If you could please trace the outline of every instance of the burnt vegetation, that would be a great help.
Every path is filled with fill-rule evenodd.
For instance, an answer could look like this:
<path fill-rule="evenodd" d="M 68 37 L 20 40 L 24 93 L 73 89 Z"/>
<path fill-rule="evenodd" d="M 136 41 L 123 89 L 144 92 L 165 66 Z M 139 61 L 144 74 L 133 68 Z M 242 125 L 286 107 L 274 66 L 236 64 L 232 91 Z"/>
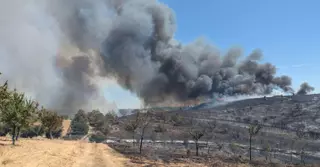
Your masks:
<path fill-rule="evenodd" d="M 191 160 L 208 163 L 214 157 L 222 157 L 224 161 L 240 162 L 261 163 L 260 157 L 263 157 L 266 164 L 275 163 L 309 164 L 319 162 L 320 158 L 317 156 L 319 145 L 317 141 L 320 137 L 319 125 L 320 117 L 318 113 L 320 104 L 320 95 L 305 95 L 300 93 L 292 96 L 279 96 L 242 100 L 214 106 L 208 104 L 171 110 L 163 108 L 151 108 L 136 110 L 130 113 L 122 111 L 120 117 L 114 112 L 102 113 L 98 110 L 87 112 L 81 109 L 71 117 L 70 127 L 66 136 L 62 136 L 63 126 L 63 121 L 69 118 L 54 111 L 40 106 L 37 102 L 30 100 L 16 90 L 10 90 L 6 81 L 1 87 L 1 106 L 0 136 L 10 135 L 14 146 L 20 137 L 29 138 L 41 136 L 51 139 L 58 138 L 69 140 L 81 139 L 99 143 L 100 142 L 107 143 L 116 150 L 129 156 L 142 156 L 152 160 L 177 161 Z"/>
<path fill-rule="evenodd" d="M 320 117 L 318 113 L 320 104 L 320 95 L 297 95 L 291 96 L 279 96 L 242 100 L 219 105 L 215 107 L 210 107 L 203 105 L 199 108 L 192 107 L 168 111 L 164 108 L 148 109 L 136 111 L 131 115 L 120 117 L 118 126 L 121 135 L 116 131 L 109 135 L 115 137 L 114 141 L 108 143 L 114 148 L 122 153 L 132 156 L 136 153 L 142 154 L 152 160 L 177 161 L 181 161 L 188 159 L 196 160 L 200 158 L 204 162 L 209 161 L 210 157 L 218 157 L 222 155 L 236 162 L 264 163 L 269 164 L 279 163 L 298 164 L 312 164 L 320 162 L 320 157 L 317 156 L 319 145 L 318 141 L 320 134 L 319 123 Z M 148 113 L 151 118 L 148 122 L 147 126 L 144 130 L 144 134 L 142 139 L 140 135 L 141 130 L 138 121 L 142 113 Z M 138 147 L 143 143 L 144 147 Z"/>

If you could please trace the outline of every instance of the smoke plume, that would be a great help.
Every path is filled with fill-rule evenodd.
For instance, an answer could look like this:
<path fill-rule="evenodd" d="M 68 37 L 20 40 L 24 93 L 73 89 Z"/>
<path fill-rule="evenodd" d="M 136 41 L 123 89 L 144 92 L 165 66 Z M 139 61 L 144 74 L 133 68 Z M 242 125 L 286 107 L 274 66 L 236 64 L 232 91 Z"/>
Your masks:
<path fill-rule="evenodd" d="M 174 38 L 176 25 L 173 11 L 165 5 L 155 1 L 132 0 L 123 2 L 110 30 L 109 34 L 103 42 L 101 50 L 101 55 L 104 61 L 106 71 L 108 76 L 117 79 L 118 83 L 127 89 L 134 92 L 142 98 L 146 104 L 160 103 L 168 99 L 174 99 L 178 101 L 185 101 L 189 99 L 200 97 L 205 97 L 209 98 L 214 94 L 220 94 L 232 96 L 242 94 L 250 95 L 259 94 L 270 94 L 276 86 L 287 92 L 292 91 L 291 86 L 291 78 L 287 76 L 276 77 L 276 67 L 269 63 L 260 64 L 259 61 L 263 56 L 261 50 L 255 50 L 249 55 L 241 60 L 242 52 L 241 48 L 232 48 L 225 54 L 223 54 L 209 43 L 200 39 L 192 43 L 186 45 L 178 44 Z"/>
<path fill-rule="evenodd" d="M 113 79 L 125 89 L 135 93 L 145 104 L 152 105 L 159 104 L 171 101 L 181 102 L 197 98 L 209 98 L 220 93 L 225 96 L 270 94 L 274 88 L 280 88 L 287 92 L 292 92 L 291 83 L 291 78 L 287 76 L 276 76 L 276 67 L 269 63 L 259 63 L 263 56 L 261 49 L 254 50 L 250 55 L 243 57 L 242 48 L 232 48 L 224 54 L 205 40 L 199 39 L 191 43 L 184 45 L 178 42 L 174 37 L 176 25 L 174 12 L 168 6 L 155 0 L 26 0 L 22 1 L 14 0 L 3 0 L 0 9 L 0 69 L 4 75 L 4 79 L 8 79 L 17 88 L 28 93 L 42 103 L 59 111 L 67 113 L 74 112 L 80 108 L 86 109 L 99 108 L 116 108 L 104 99 L 102 93 L 102 87 Z"/>
<path fill-rule="evenodd" d="M 307 83 L 305 82 L 300 85 L 300 89 L 298 90 L 297 94 L 301 95 L 305 95 L 313 91 L 314 91 L 314 87 L 311 86 Z"/>

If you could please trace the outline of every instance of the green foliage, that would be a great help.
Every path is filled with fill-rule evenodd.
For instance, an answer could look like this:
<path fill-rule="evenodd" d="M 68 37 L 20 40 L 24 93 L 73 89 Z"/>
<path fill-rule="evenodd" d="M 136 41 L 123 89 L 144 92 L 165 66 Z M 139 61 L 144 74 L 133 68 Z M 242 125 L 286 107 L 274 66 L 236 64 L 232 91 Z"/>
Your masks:
<path fill-rule="evenodd" d="M 10 131 L 10 127 L 8 125 L 1 123 L 0 124 L 0 136 L 6 136 Z"/>
<path fill-rule="evenodd" d="M 69 116 L 67 115 L 60 115 L 62 116 L 64 120 L 69 120 Z"/>
<path fill-rule="evenodd" d="M 47 135 L 46 136 L 51 139 L 54 137 L 54 134 L 58 134 L 61 129 L 62 132 L 62 127 L 63 117 L 58 115 L 56 112 L 45 110 L 47 109 L 42 108 L 42 109 L 39 114 L 39 117 L 43 127 L 44 127 L 45 131 Z"/>
<path fill-rule="evenodd" d="M 97 110 L 93 110 L 93 111 L 88 113 L 88 117 L 89 125 L 95 128 L 99 128 L 103 126 L 104 124 L 104 116 L 101 112 Z"/>
<path fill-rule="evenodd" d="M 51 132 L 51 135 L 49 131 L 48 130 L 45 134 L 46 138 L 52 139 L 55 138 L 60 138 L 62 134 L 62 129 L 63 131 L 62 127 L 59 128 Z"/>
<path fill-rule="evenodd" d="M 74 135 L 85 135 L 87 134 L 89 130 L 88 121 L 87 117 L 84 111 L 83 110 L 79 110 L 72 121 L 71 122 L 71 134 Z"/>
<path fill-rule="evenodd" d="M 24 129 L 21 131 L 21 135 L 20 136 L 24 138 L 30 138 L 34 137 L 41 136 L 44 134 L 44 128 L 43 130 L 42 126 L 38 125 L 34 126 L 33 126 L 26 129 Z"/>
<path fill-rule="evenodd" d="M 110 127 L 106 122 L 106 125 L 105 123 L 101 129 L 99 129 L 100 132 L 106 136 L 110 133 Z"/>
<path fill-rule="evenodd" d="M 108 112 L 110 113 L 106 113 L 104 117 L 105 117 L 105 122 L 110 125 L 114 125 L 119 123 L 118 120 L 118 119 L 117 115 L 113 112 Z"/>
<path fill-rule="evenodd" d="M 100 143 L 106 140 L 107 139 L 105 135 L 100 132 L 99 132 L 95 134 L 92 134 L 89 139 L 90 142 L 93 142 Z"/>
<path fill-rule="evenodd" d="M 1 96 L 6 99 L 2 99 L 1 102 L 0 108 L 1 114 L 1 122 L 11 127 L 12 142 L 13 146 L 15 144 L 15 140 L 17 140 L 19 135 L 20 129 L 29 127 L 30 124 L 34 122 L 35 118 L 35 113 L 37 109 L 38 105 L 36 104 L 32 101 L 25 98 L 24 94 L 20 93 L 19 93 L 15 90 L 11 92 L 10 92 L 2 86 L 1 89 Z"/>

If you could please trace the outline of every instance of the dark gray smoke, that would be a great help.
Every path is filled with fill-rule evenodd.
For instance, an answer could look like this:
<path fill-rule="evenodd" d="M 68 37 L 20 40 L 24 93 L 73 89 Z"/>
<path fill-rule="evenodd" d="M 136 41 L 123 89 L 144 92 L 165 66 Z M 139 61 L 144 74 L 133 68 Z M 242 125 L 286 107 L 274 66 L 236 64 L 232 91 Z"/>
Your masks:
<path fill-rule="evenodd" d="M 305 95 L 313 91 L 314 91 L 314 87 L 311 86 L 307 83 L 305 82 L 300 85 L 300 89 L 298 90 L 297 94 L 304 95 Z"/>
<path fill-rule="evenodd" d="M 241 60 L 242 50 L 238 48 L 232 48 L 224 55 L 211 45 L 202 39 L 186 45 L 176 43 L 174 37 L 174 31 L 176 27 L 174 14 L 172 10 L 165 5 L 156 1 L 150 1 L 144 5 L 145 1 L 131 0 L 123 3 L 120 12 L 115 19 L 109 34 L 106 38 L 101 49 L 101 55 L 104 60 L 105 66 L 108 76 L 114 77 L 124 88 L 134 92 L 142 98 L 146 104 L 162 102 L 170 96 L 179 101 L 183 101 L 194 98 L 201 97 L 206 97 L 210 98 L 213 94 L 233 95 L 244 94 L 250 95 L 257 94 L 270 94 L 274 88 L 278 87 L 287 92 L 292 91 L 291 87 L 291 78 L 287 76 L 276 77 L 276 67 L 269 63 L 260 64 L 259 61 L 262 57 L 262 52 L 259 50 L 255 50 L 248 56 Z"/>
<path fill-rule="evenodd" d="M 226 53 L 222 53 L 209 43 L 202 39 L 198 39 L 191 43 L 183 45 L 173 38 L 177 26 L 175 20 L 174 12 L 168 6 L 155 0 L 35 0 L 4 0 L 0 6 L 0 19 L 4 24 L 0 28 L 0 56 L 1 70 L 5 78 L 14 83 L 13 85 L 22 91 L 26 92 L 41 102 L 62 112 L 75 112 L 78 108 L 89 109 L 96 109 L 92 106 L 110 108 L 110 103 L 106 103 L 101 94 L 103 90 L 101 79 L 114 79 L 124 88 L 133 92 L 147 104 L 156 104 L 172 100 L 183 101 L 198 98 L 208 98 L 221 94 L 227 96 L 239 95 L 270 94 L 274 88 L 280 88 L 287 92 L 292 92 L 291 83 L 291 78 L 287 76 L 276 77 L 276 67 L 269 63 L 259 63 L 263 55 L 261 50 L 255 50 L 249 55 L 244 58 L 241 48 L 231 48 Z"/>

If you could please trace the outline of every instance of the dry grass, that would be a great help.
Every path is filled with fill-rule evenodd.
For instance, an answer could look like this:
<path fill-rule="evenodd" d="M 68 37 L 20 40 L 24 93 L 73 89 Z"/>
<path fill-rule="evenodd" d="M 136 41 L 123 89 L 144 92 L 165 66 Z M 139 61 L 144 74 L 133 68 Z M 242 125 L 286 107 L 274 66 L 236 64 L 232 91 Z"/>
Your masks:
<path fill-rule="evenodd" d="M 18 141 L 16 146 L 12 146 L 10 140 L 6 138 L 0 138 L 0 166 L 7 167 L 75 167 L 121 167 L 128 160 L 121 155 L 116 153 L 112 152 L 111 148 L 103 144 L 96 144 L 88 143 L 81 141 L 66 141 L 60 140 L 36 139 L 22 139 Z"/>
<path fill-rule="evenodd" d="M 196 162 L 191 160 L 187 160 L 183 162 L 175 162 L 167 163 L 160 161 L 152 161 L 142 157 L 133 157 L 129 159 L 118 153 L 106 145 L 104 144 L 88 143 L 84 141 L 74 141 L 54 140 L 50 140 L 42 138 L 30 139 L 21 139 L 18 141 L 16 146 L 12 146 L 9 138 L 0 138 L 0 167 L 128 167 L 145 167 L 149 166 L 164 167 L 227 167 L 248 167 L 252 165 L 237 163 L 228 163 L 217 158 L 216 158 L 209 162 L 205 162 L 201 160 Z"/>
<path fill-rule="evenodd" d="M 69 127 L 70 129 L 71 120 L 63 120 L 63 125 L 62 123 L 63 127 L 62 136 L 64 136 L 68 133 Z"/>

